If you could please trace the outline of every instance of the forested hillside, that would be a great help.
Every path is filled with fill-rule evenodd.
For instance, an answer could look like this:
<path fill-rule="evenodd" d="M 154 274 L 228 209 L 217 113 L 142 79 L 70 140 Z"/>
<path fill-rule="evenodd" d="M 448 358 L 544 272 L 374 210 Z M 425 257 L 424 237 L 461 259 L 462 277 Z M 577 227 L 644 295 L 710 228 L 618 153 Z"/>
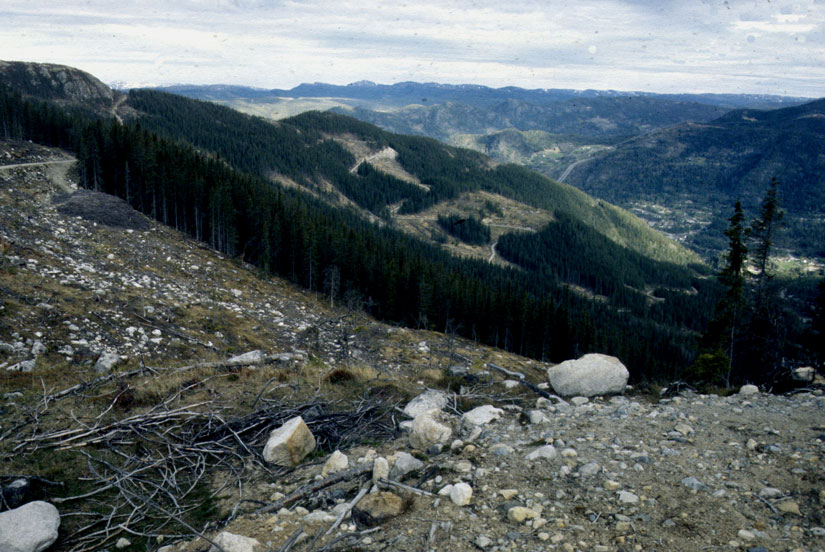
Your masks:
<path fill-rule="evenodd" d="M 787 241 L 782 244 L 798 254 L 825 258 L 825 161 L 821 145 L 825 136 L 825 99 L 798 106 L 771 111 L 743 110 L 732 112 L 708 124 L 686 124 L 658 131 L 622 144 L 573 169 L 567 181 L 596 196 L 626 207 L 651 202 L 675 208 L 688 204 L 689 216 L 704 210 L 713 214 L 714 224 L 690 239 L 697 248 L 719 249 L 727 211 L 738 198 L 746 212 L 753 215 L 767 185 L 774 176 L 778 180 L 782 206 L 787 212 Z"/>
<path fill-rule="evenodd" d="M 361 179 L 379 177 L 348 172 L 352 160 L 328 135 L 336 129 L 385 142 L 397 150 L 405 166 L 431 187 L 427 195 L 405 197 L 409 210 L 419 208 L 416 197 L 429 202 L 474 186 L 524 197 L 547 189 L 546 179 L 514 166 L 491 167 L 478 153 L 448 148 L 433 141 L 385 134 L 369 125 L 336 115 L 309 114 L 278 125 L 239 115 L 224 108 L 154 93 L 137 93 L 128 102 L 143 116 L 124 125 L 111 118 L 95 119 L 29 100 L 3 89 L 0 110 L 9 139 L 28 139 L 72 149 L 80 160 L 81 179 L 87 187 L 119 195 L 141 211 L 221 250 L 320 293 L 330 292 L 329 278 L 339 279 L 332 293 L 361 300 L 376 317 L 404 324 L 453 329 L 475 339 L 540 359 L 561 360 L 595 349 L 622 357 L 637 377 L 672 377 L 691 360 L 693 335 L 701 328 L 711 295 L 703 291 L 687 304 L 647 300 L 644 289 L 595 300 L 571 291 L 561 264 L 543 266 L 541 270 L 511 270 L 482 262 L 455 258 L 437 247 L 368 221 L 360 212 L 334 207 L 301 191 L 274 185 L 262 175 L 275 172 L 310 182 L 319 175 L 332 179 L 347 174 L 369 188 Z M 615 240 L 579 241 L 577 248 L 594 250 L 591 259 L 601 267 L 598 277 L 615 280 L 623 290 L 642 281 L 624 280 L 623 271 L 636 275 L 640 269 L 613 266 L 614 260 L 638 261 L 619 252 Z M 542 201 L 555 202 L 557 213 L 575 216 L 573 197 L 558 190 Z M 707 280 L 692 279 L 684 268 L 658 263 L 659 269 L 688 284 L 705 288 Z M 673 284 L 672 277 L 645 282 L 655 286 Z"/>

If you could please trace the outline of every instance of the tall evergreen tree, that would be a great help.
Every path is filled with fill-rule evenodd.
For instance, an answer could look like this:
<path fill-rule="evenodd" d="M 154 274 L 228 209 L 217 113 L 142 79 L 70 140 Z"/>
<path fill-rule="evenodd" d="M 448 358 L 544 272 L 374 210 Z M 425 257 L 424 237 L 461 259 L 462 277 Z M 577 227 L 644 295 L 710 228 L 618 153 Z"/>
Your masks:
<path fill-rule="evenodd" d="M 777 291 L 771 284 L 773 276 L 770 271 L 770 257 L 784 212 L 779 208 L 778 183 L 774 177 L 761 204 L 759 215 L 751 224 L 747 232 L 752 245 L 753 285 L 750 299 L 747 304 L 748 330 L 743 348 L 743 361 L 748 367 L 749 377 L 753 382 L 772 383 L 779 375 L 781 361 L 787 340 L 784 336 L 784 310 L 778 298 Z"/>
<path fill-rule="evenodd" d="M 729 226 L 724 232 L 728 239 L 728 248 L 725 258 L 725 265 L 717 276 L 724 289 L 724 295 L 717 304 L 714 318 L 710 323 L 703 339 L 703 347 L 707 352 L 700 356 L 693 368 L 693 377 L 712 384 L 721 374 L 716 373 L 716 367 L 725 366 L 727 372 L 724 374 L 725 386 L 730 387 L 734 370 L 734 363 L 741 326 L 741 315 L 744 305 L 744 291 L 746 280 L 746 267 L 748 252 L 745 242 L 746 230 L 744 223 L 745 219 L 740 200 L 734 205 L 734 213 L 729 219 Z"/>

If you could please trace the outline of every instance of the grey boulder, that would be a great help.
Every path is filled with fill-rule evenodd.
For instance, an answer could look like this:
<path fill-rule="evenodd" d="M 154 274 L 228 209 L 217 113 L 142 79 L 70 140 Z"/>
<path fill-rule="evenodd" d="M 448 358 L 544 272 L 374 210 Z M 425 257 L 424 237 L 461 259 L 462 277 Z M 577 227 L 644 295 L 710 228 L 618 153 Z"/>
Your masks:
<path fill-rule="evenodd" d="M 40 552 L 47 549 L 57 540 L 60 523 L 60 516 L 56 507 L 49 503 L 41 501 L 33 501 L 17 508 L 0 513 L 0 552 Z"/>
<path fill-rule="evenodd" d="M 626 386 L 629 376 L 627 368 L 615 357 L 595 353 L 586 355 L 576 360 L 568 360 L 547 370 L 548 380 L 555 391 L 561 396 L 579 396 L 586 397 L 622 393 Z"/>

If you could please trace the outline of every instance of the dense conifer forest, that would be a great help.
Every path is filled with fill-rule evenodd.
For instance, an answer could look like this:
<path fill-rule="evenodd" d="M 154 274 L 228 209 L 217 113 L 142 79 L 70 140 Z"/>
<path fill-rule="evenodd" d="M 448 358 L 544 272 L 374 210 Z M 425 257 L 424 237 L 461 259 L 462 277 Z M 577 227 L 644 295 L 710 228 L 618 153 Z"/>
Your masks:
<path fill-rule="evenodd" d="M 324 275 L 334 268 L 340 275 L 339 295 L 362 298 L 372 315 L 392 322 L 455 331 L 470 338 L 538 359 L 560 361 L 593 351 L 617 355 L 628 365 L 636 379 L 673 379 L 693 360 L 695 339 L 715 301 L 713 281 L 692 275 L 686 268 L 641 258 L 566 219 L 577 207 L 564 197 L 550 194 L 533 200 L 555 204 L 558 221 L 534 236 L 508 237 L 501 243 L 507 255 L 526 270 L 501 268 L 482 261 L 455 258 L 437 247 L 401 233 L 388 224 L 376 225 L 352 209 L 335 207 L 300 190 L 274 185 L 266 176 L 273 172 L 306 181 L 319 174 L 337 180 L 355 202 L 377 212 L 401 197 L 412 211 L 424 204 L 469 189 L 488 189 L 519 198 L 539 193 L 543 178 L 515 166 L 486 167 L 480 154 L 446 147 L 433 140 L 389 135 L 369 125 L 342 116 L 310 113 L 276 125 L 208 104 L 153 92 L 133 91 L 128 102 L 143 115 L 123 124 L 24 98 L 3 88 L 0 97 L 3 138 L 14 140 L 27 139 L 72 150 L 78 158 L 82 186 L 120 196 L 138 210 L 228 254 L 317 292 L 324 291 Z M 432 188 L 426 195 L 367 166 L 351 174 L 354 157 L 328 136 L 334 129 L 374 140 L 377 146 L 392 145 L 405 167 Z M 582 284 L 608 297 L 595 297 L 574 291 L 569 284 Z M 549 257 L 564 242 L 563 272 Z M 700 293 L 673 288 L 688 285 Z M 584 255 L 576 260 L 569 255 L 574 251 Z"/>

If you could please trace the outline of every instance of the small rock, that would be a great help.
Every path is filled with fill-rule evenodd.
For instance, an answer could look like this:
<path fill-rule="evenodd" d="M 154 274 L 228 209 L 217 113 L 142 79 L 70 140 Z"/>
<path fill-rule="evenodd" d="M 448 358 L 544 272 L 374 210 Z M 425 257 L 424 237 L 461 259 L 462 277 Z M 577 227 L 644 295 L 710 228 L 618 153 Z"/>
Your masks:
<path fill-rule="evenodd" d="M 781 512 L 795 515 L 800 516 L 802 515 L 798 503 L 794 501 L 790 500 L 788 501 L 784 501 L 780 503 L 776 506 L 777 510 Z"/>
<path fill-rule="evenodd" d="M 755 540 L 756 536 L 750 531 L 743 529 L 738 531 L 737 536 L 741 539 L 749 542 Z"/>
<path fill-rule="evenodd" d="M 695 477 L 692 476 L 685 478 L 681 481 L 682 485 L 683 485 L 693 490 L 699 491 L 706 490 L 707 486 Z"/>
<path fill-rule="evenodd" d="M 382 491 L 375 493 L 371 493 L 362 498 L 352 510 L 352 516 L 354 521 L 360 526 L 371 527 L 381 524 L 396 516 L 400 515 L 404 509 L 404 502 L 401 497 L 393 493 Z"/>
<path fill-rule="evenodd" d="M 760 394 L 759 388 L 757 386 L 750 384 L 746 384 L 741 387 L 739 392 L 739 396 L 743 396 L 744 397 L 758 395 Z"/>
<path fill-rule="evenodd" d="M 302 418 L 298 416 L 289 420 L 280 427 L 272 431 L 263 451 L 263 456 L 266 461 L 285 467 L 293 467 L 314 450 L 316 443 L 315 438 Z"/>
<path fill-rule="evenodd" d="M 530 508 L 521 506 L 517 506 L 510 508 L 507 512 L 507 518 L 511 521 L 518 523 L 521 523 L 528 519 L 535 519 L 539 517 L 539 513 Z"/>
<path fill-rule="evenodd" d="M 491 546 L 494 543 L 491 539 L 484 535 L 478 535 L 474 541 L 475 546 L 482 549 L 485 549 Z"/>
<path fill-rule="evenodd" d="M 684 436 L 687 436 L 694 433 L 694 429 L 689 425 L 685 424 L 677 424 L 674 429 L 678 432 Z"/>
<path fill-rule="evenodd" d="M 347 456 L 338 450 L 335 450 L 322 468 L 321 476 L 325 477 L 329 474 L 344 470 L 348 467 L 349 461 Z"/>
<path fill-rule="evenodd" d="M 397 458 L 390 471 L 389 478 L 396 481 L 400 481 L 402 477 L 409 473 L 420 469 L 425 464 L 407 452 L 399 452 Z"/>
<path fill-rule="evenodd" d="M 407 415 L 414 419 L 420 415 L 430 410 L 441 410 L 446 406 L 448 398 L 445 392 L 437 390 L 428 390 L 413 399 L 405 406 L 404 411 Z"/>
<path fill-rule="evenodd" d="M 825 537 L 825 528 L 819 527 L 812 527 L 810 530 L 811 534 L 818 537 Z"/>
<path fill-rule="evenodd" d="M 112 352 L 103 352 L 97 360 L 94 367 L 95 372 L 99 374 L 104 374 L 111 371 L 121 360 L 119 354 Z"/>
<path fill-rule="evenodd" d="M 752 451 L 756 449 L 758 445 L 757 441 L 751 438 L 750 440 L 749 438 L 746 444 L 746 448 L 751 451 Z"/>
<path fill-rule="evenodd" d="M 115 544 L 115 548 L 118 549 L 123 549 L 128 547 L 131 546 L 131 541 L 124 537 L 120 537 Z"/>
<path fill-rule="evenodd" d="M 379 479 L 389 479 L 390 475 L 389 463 L 386 458 L 382 457 L 376 457 L 373 464 L 372 480 L 373 484 L 377 484 Z"/>
<path fill-rule="evenodd" d="M 590 462 L 580 467 L 578 472 L 581 477 L 591 477 L 597 475 L 601 471 L 601 467 L 598 463 L 594 462 Z"/>
<path fill-rule="evenodd" d="M 260 542 L 255 539 L 231 533 L 226 531 L 222 531 L 213 539 L 215 543 L 226 552 L 256 552 L 262 549 Z M 214 545 L 210 547 L 209 552 L 219 552 L 219 548 Z"/>
<path fill-rule="evenodd" d="M 618 482 L 611 480 L 605 480 L 604 485 L 605 489 L 609 491 L 614 491 L 619 489 L 620 485 Z"/>
<path fill-rule="evenodd" d="M 570 399 L 570 402 L 575 406 L 581 406 L 588 403 L 589 401 L 590 400 L 586 397 L 582 396 L 575 396 Z"/>
<path fill-rule="evenodd" d="M 783 492 L 779 489 L 774 488 L 770 487 L 764 487 L 759 491 L 758 495 L 762 498 L 770 499 L 777 498 L 783 495 Z"/>
<path fill-rule="evenodd" d="M 548 423 L 552 420 L 543 412 L 540 410 L 532 409 L 527 412 L 527 417 L 530 423 L 534 425 Z"/>
<path fill-rule="evenodd" d="M 450 439 L 452 435 L 451 428 L 440 422 L 441 410 L 432 409 L 418 415 L 413 421 L 412 430 L 409 437 L 410 445 L 414 448 L 424 451 L 434 444 L 446 444 Z"/>
<path fill-rule="evenodd" d="M 13 481 L 4 488 L 0 488 L 0 494 L 8 508 L 13 509 L 20 507 L 29 501 L 32 490 L 30 483 L 28 479 L 21 478 Z"/>
<path fill-rule="evenodd" d="M 461 482 L 453 485 L 449 493 L 450 500 L 457 506 L 465 506 L 469 504 L 473 494 L 472 488 L 468 483 Z"/>
<path fill-rule="evenodd" d="M 502 409 L 493 407 L 492 405 L 484 405 L 475 408 L 463 414 L 462 419 L 462 424 L 469 424 L 475 426 L 483 426 L 501 417 L 505 413 Z"/>
<path fill-rule="evenodd" d="M 554 446 L 552 445 L 546 445 L 538 448 L 526 455 L 526 459 L 531 461 L 541 459 L 551 460 L 556 458 L 558 454 Z"/>
<path fill-rule="evenodd" d="M 6 368 L 7 371 L 14 372 L 18 372 L 29 373 L 33 371 L 36 367 L 36 361 L 33 359 L 30 360 L 22 361 Z"/>
<path fill-rule="evenodd" d="M 639 502 L 639 497 L 634 493 L 622 490 L 617 493 L 619 501 L 624 504 L 635 504 Z"/>
<path fill-rule="evenodd" d="M 499 491 L 499 495 L 506 500 L 510 500 L 512 499 L 520 493 L 517 489 L 502 489 L 500 490 Z"/>
<path fill-rule="evenodd" d="M 50 547 L 58 537 L 58 529 L 60 525 L 60 516 L 56 507 L 49 503 L 41 501 L 34 501 L 14 509 L 0 512 L 0 549 L 4 552 L 40 552 Z"/>
<path fill-rule="evenodd" d="M 265 358 L 265 354 L 260 350 L 253 350 L 230 358 L 225 362 L 229 366 L 242 366 L 258 364 L 262 363 Z"/>

